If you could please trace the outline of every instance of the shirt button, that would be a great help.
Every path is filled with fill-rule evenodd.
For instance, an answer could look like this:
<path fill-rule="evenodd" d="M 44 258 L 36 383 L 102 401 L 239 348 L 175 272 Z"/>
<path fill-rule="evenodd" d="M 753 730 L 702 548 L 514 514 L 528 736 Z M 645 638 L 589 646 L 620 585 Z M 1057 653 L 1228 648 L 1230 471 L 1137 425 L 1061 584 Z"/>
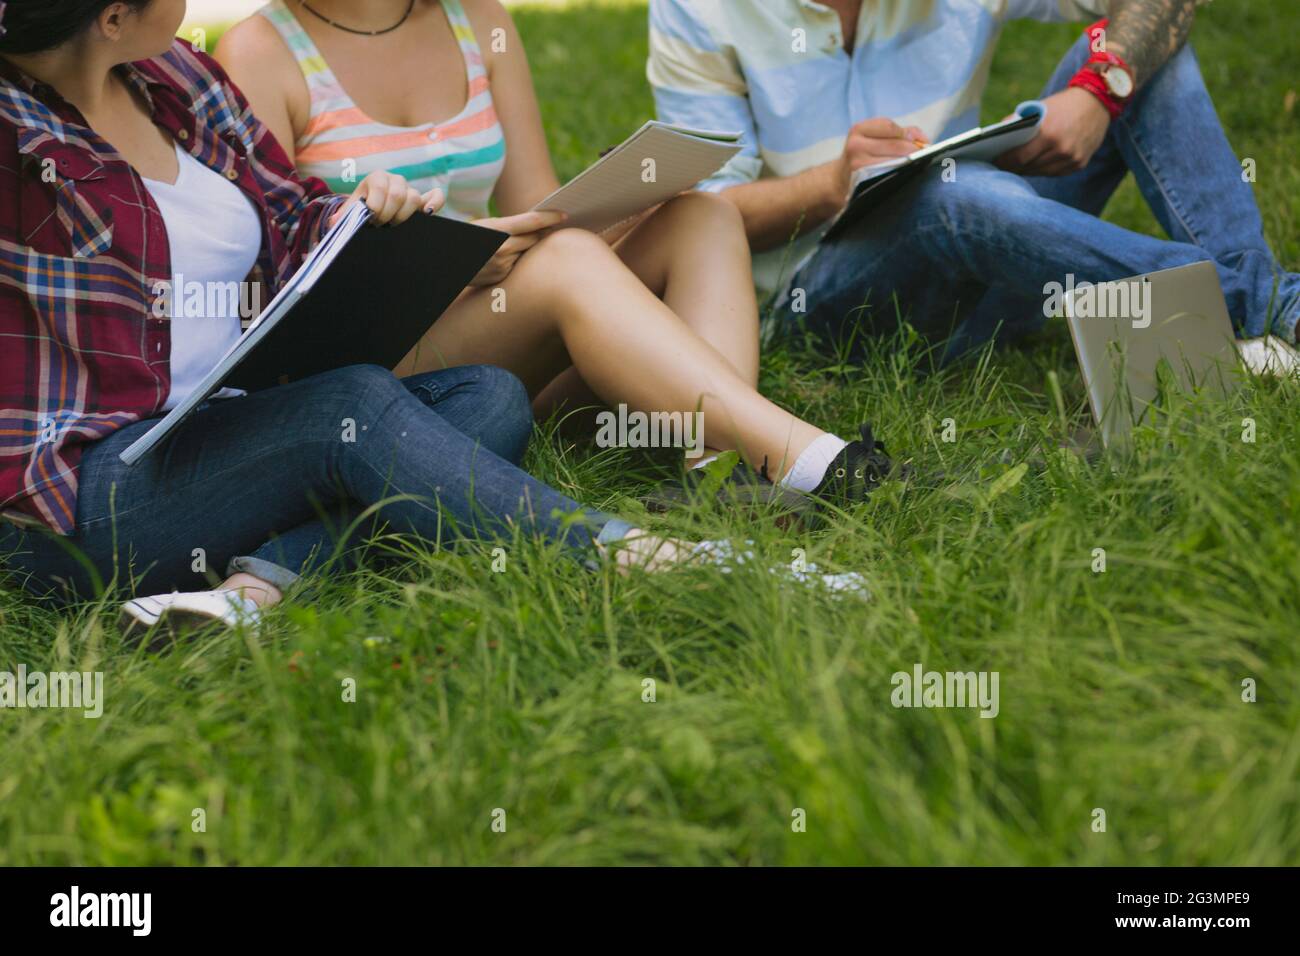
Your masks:
<path fill-rule="evenodd" d="M 177 132 L 177 138 L 183 141 L 187 141 L 190 135 L 187 130 L 182 129 Z"/>
<path fill-rule="evenodd" d="M 233 168 L 226 171 L 226 178 L 232 182 L 238 180 L 239 176 L 239 171 Z"/>

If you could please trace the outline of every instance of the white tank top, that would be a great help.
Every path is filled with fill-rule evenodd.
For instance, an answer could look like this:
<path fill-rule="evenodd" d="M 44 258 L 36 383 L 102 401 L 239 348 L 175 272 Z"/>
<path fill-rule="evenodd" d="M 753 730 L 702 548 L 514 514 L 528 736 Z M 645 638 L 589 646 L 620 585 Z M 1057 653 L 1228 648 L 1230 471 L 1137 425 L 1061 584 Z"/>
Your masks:
<path fill-rule="evenodd" d="M 254 288 L 245 282 L 255 264 L 262 244 L 262 221 L 252 202 L 233 184 L 176 146 L 180 172 L 174 185 L 150 179 L 142 180 L 162 214 L 169 242 L 172 271 L 171 308 L 171 391 L 163 407 L 166 411 L 185 399 L 241 335 L 241 318 L 253 318 L 260 307 L 254 296 Z M 219 398 L 240 393 L 229 389 L 216 393 Z"/>

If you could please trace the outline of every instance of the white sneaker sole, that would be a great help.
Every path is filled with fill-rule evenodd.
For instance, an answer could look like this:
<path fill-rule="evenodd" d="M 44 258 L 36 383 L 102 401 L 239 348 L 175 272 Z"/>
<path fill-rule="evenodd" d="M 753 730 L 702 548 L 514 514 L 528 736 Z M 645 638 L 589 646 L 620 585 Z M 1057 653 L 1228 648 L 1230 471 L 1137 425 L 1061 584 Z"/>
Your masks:
<path fill-rule="evenodd" d="M 166 608 L 159 614 L 154 614 L 134 601 L 124 604 L 119 614 L 119 627 L 127 638 L 138 638 L 157 628 L 159 637 L 175 641 L 213 625 L 219 625 L 226 630 L 234 629 L 219 617 L 186 609 Z"/>
<path fill-rule="evenodd" d="M 143 633 L 154 627 L 162 616 L 149 610 L 134 599 L 125 603 L 120 610 L 118 620 L 119 627 L 126 636 L 130 637 L 139 633 Z"/>

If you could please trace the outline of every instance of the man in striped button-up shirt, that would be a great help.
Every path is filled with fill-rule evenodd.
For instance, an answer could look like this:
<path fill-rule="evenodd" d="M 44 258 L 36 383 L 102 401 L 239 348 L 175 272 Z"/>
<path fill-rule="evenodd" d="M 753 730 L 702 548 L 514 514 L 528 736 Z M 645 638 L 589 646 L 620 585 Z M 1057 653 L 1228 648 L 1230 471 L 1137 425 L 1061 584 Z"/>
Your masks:
<path fill-rule="evenodd" d="M 871 331 L 889 330 L 901 313 L 930 338 L 950 336 L 950 352 L 984 342 L 1000 324 L 1026 328 L 1042 322 L 1045 288 L 1073 273 L 1079 282 L 1113 279 L 1204 260 L 1215 260 L 1233 318 L 1243 334 L 1279 333 L 1293 341 L 1300 310 L 1300 276 L 1283 272 L 1264 239 L 1258 208 L 1219 123 L 1191 50 L 1185 44 L 1198 0 L 741 0 L 651 0 L 649 77 L 663 121 L 744 132 L 745 151 L 700 188 L 729 197 L 745 215 L 760 291 L 775 296 L 776 316 L 840 335 L 861 315 Z M 1038 138 L 992 165 L 962 161 L 952 182 L 939 168 L 884 202 L 835 244 L 818 242 L 847 199 L 852 172 L 978 125 L 982 95 L 999 32 L 1008 19 L 1081 20 L 1107 14 L 1066 56 L 1046 86 L 1048 113 Z M 1098 218 L 1110 195 L 1130 169 L 1173 242 L 1125 231 Z"/>

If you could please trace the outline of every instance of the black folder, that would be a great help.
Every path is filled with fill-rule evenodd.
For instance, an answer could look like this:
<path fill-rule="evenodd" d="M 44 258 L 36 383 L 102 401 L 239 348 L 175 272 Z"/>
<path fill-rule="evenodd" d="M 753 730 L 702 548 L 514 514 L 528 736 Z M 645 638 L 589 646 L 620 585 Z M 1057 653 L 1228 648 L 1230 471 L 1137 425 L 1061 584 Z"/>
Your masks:
<path fill-rule="evenodd" d="M 379 226 L 343 221 L 322 243 L 317 253 L 334 240 L 342 243 L 323 271 L 312 270 L 310 257 L 289 285 L 309 271 L 315 275 L 305 292 L 277 308 L 274 301 L 195 390 L 119 456 L 131 466 L 156 447 L 200 405 L 224 386 L 256 391 L 350 365 L 372 364 L 390 368 L 400 362 L 506 241 L 507 234 L 443 217 L 418 214 L 398 226 Z M 355 220 L 366 216 L 363 208 L 349 214 Z"/>
<path fill-rule="evenodd" d="M 502 233 L 447 218 L 417 214 L 399 226 L 365 226 L 351 239 L 312 288 L 225 379 L 221 386 L 255 391 L 348 365 L 371 364 L 392 368 L 403 359 L 435 321 L 449 307 L 508 237 Z"/>

